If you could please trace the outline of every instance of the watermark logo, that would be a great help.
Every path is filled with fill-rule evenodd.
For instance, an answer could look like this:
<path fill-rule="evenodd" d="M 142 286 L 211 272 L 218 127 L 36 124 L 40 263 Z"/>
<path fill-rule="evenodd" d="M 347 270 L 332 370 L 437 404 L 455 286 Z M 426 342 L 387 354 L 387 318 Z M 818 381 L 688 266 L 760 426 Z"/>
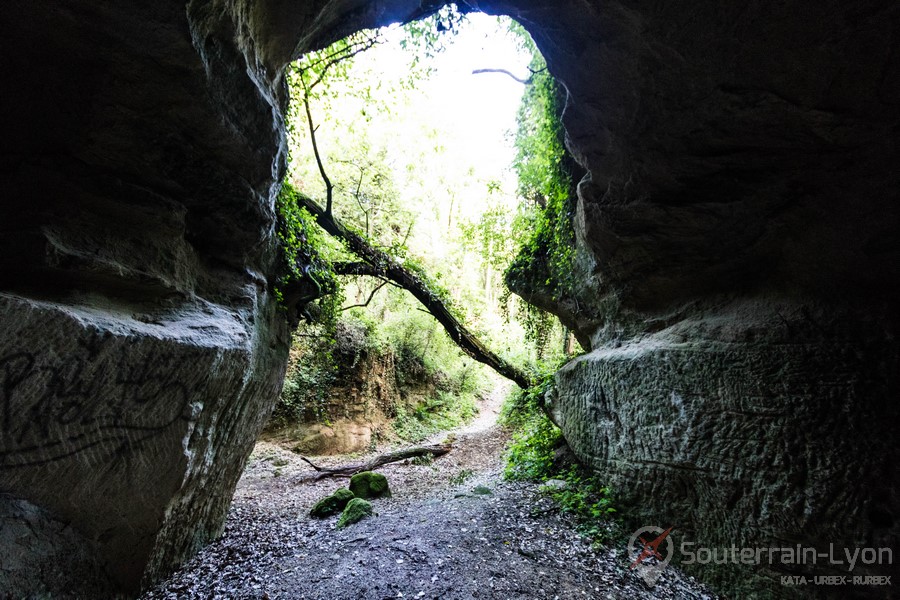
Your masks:
<path fill-rule="evenodd" d="M 664 529 L 654 526 L 644 526 L 633 533 L 629 541 L 629 559 L 633 561 L 629 569 L 636 570 L 648 586 L 653 587 L 671 560 L 674 553 L 674 545 L 672 539 L 668 537 L 674 526 Z"/>
<path fill-rule="evenodd" d="M 827 549 L 797 545 L 792 546 L 730 547 L 707 547 L 688 540 L 682 540 L 678 548 L 680 563 L 686 565 L 696 564 L 777 565 L 784 567 L 802 567 L 824 565 L 831 569 L 846 570 L 846 575 L 786 575 L 781 578 L 782 585 L 821 585 L 892 586 L 890 575 L 853 574 L 856 567 L 862 565 L 869 569 L 874 566 L 893 565 L 893 549 L 889 547 L 843 547 L 833 543 L 828 544 Z M 649 587 L 654 587 L 676 552 L 672 534 L 674 525 L 665 530 L 656 526 L 644 526 L 633 533 L 629 540 L 628 556 L 631 561 L 630 569 L 636 571 Z"/>

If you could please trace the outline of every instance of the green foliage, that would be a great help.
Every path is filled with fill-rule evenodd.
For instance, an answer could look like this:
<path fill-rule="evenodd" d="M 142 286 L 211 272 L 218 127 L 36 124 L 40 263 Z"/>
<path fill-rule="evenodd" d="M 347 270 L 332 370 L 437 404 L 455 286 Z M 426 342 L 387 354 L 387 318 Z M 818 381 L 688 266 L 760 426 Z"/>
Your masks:
<path fill-rule="evenodd" d="M 504 405 L 500 417 L 500 423 L 515 430 L 507 451 L 504 475 L 509 480 L 544 481 L 553 475 L 555 451 L 562 440 L 562 434 L 558 427 L 549 419 L 544 411 L 545 396 L 553 384 L 553 373 L 547 373 L 540 379 L 538 384 L 526 390 L 515 390 Z"/>
<path fill-rule="evenodd" d="M 427 313 L 415 309 L 415 302 L 408 294 L 392 288 L 384 300 L 391 303 L 392 310 L 386 316 L 381 328 L 394 353 L 397 366 L 398 383 L 402 385 L 413 385 L 433 381 L 438 391 L 459 396 L 470 396 L 482 391 L 488 384 L 482 366 L 463 354 L 447 335 L 443 328 Z M 435 398 L 434 408 L 447 405 L 439 398 Z"/>
<path fill-rule="evenodd" d="M 445 145 L 449 145 L 459 117 L 451 111 L 408 110 L 411 87 L 432 71 L 429 59 L 445 49 L 464 18 L 452 7 L 404 28 L 400 44 L 409 51 L 408 68 L 394 68 L 399 64 L 396 52 L 383 61 L 368 58 L 398 30 L 365 31 L 308 55 L 287 70 L 292 99 L 287 120 L 291 134 L 289 179 L 298 189 L 324 206 L 328 188 L 333 192 L 333 212 L 338 219 L 422 279 L 429 290 L 479 335 L 512 361 L 529 362 L 546 355 L 550 317 L 543 313 L 526 313 L 525 326 L 539 342 L 539 349 L 523 341 L 523 330 L 515 318 L 501 319 L 509 296 L 502 296 L 501 275 L 516 251 L 516 240 L 531 239 L 531 221 L 544 216 L 533 206 L 514 219 L 516 197 L 498 173 L 479 170 L 481 161 L 445 160 Z M 455 426 L 475 414 L 474 396 L 485 387 L 484 371 L 461 353 L 437 324 L 404 294 L 388 285 L 369 298 L 380 280 L 344 278 L 342 295 L 334 294 L 325 314 L 333 324 L 339 316 L 366 325 L 365 343 L 396 356 L 396 375 L 401 386 L 421 386 L 424 380 L 434 385 L 421 403 L 396 407 L 396 431 L 406 439 L 420 439 L 441 428 Z M 327 327 L 301 334 L 318 336 L 301 339 L 303 360 L 293 362 L 276 415 L 284 420 L 327 420 L 325 401 L 345 365 L 337 365 Z M 561 129 L 547 130 L 548 91 L 553 82 L 537 58 L 531 63 L 535 73 L 533 100 L 520 111 L 520 129 L 538 132 L 516 146 L 525 180 L 519 191 L 532 204 L 563 196 L 547 182 L 542 170 L 561 150 Z M 312 238 L 308 213 L 292 214 L 287 190 L 280 197 L 279 211 L 295 222 L 283 244 L 288 249 Z M 316 286 L 331 278 L 318 275 L 327 265 L 303 262 L 312 252 L 291 250 L 293 279 L 304 278 Z M 356 260 L 338 245 L 314 242 L 321 260 Z M 368 306 L 340 312 L 343 295 Z M 539 145 L 548 138 L 559 143 L 548 151 Z M 311 148 L 315 136 L 321 165 Z M 321 171 L 327 172 L 330 189 Z"/>
<path fill-rule="evenodd" d="M 560 474 L 559 478 L 569 484 L 566 488 L 551 491 L 550 494 L 555 498 L 563 512 L 570 512 L 584 517 L 588 519 L 604 519 L 617 511 L 612 505 L 609 487 L 601 483 L 596 477 L 573 464 L 569 469 Z"/>
<path fill-rule="evenodd" d="M 276 235 L 279 244 L 278 269 L 275 290 L 280 303 L 285 303 L 284 290 L 292 285 L 301 288 L 301 299 L 291 298 L 300 305 L 315 300 L 318 307 L 316 323 L 306 323 L 296 337 L 291 352 L 293 359 L 271 421 L 280 425 L 311 420 L 326 421 L 325 406 L 328 388 L 336 378 L 336 366 L 331 355 L 334 344 L 333 336 L 343 297 L 341 284 L 325 254 L 329 253 L 330 242 L 321 231 L 310 214 L 297 203 L 297 190 L 285 182 L 276 199 L 277 223 Z"/>
<path fill-rule="evenodd" d="M 319 303 L 322 310 L 322 322 L 333 324 L 340 304 L 343 299 L 340 293 L 341 285 L 330 263 L 323 255 L 329 243 L 312 216 L 297 201 L 297 191 L 286 181 L 282 186 L 276 198 L 276 236 L 279 248 L 278 264 L 275 289 L 276 296 L 280 302 L 285 302 L 284 290 L 291 283 L 303 283 L 306 294 L 302 301 L 321 299 Z"/>
<path fill-rule="evenodd" d="M 550 489 L 548 492 L 557 503 L 561 511 L 572 514 L 577 518 L 579 531 L 597 544 L 604 542 L 616 525 L 612 520 L 616 512 L 609 487 L 602 483 L 597 475 L 580 466 L 574 465 L 557 476 L 568 485 L 561 489 Z"/>
<path fill-rule="evenodd" d="M 306 327 L 295 336 L 289 365 L 281 392 L 270 421 L 277 426 L 285 426 L 293 423 L 312 422 L 328 422 L 326 407 L 329 389 L 335 384 L 338 374 L 338 365 L 334 359 L 333 351 L 335 344 L 332 331 L 320 325 L 311 325 Z"/>
<path fill-rule="evenodd" d="M 573 294 L 576 282 L 573 218 L 575 210 L 575 197 L 570 164 L 564 145 L 564 130 L 560 119 L 565 103 L 564 92 L 547 70 L 547 65 L 525 33 L 521 31 L 523 42 L 533 55 L 530 67 L 533 73 L 530 84 L 525 92 L 517 117 L 518 128 L 515 135 L 516 157 L 514 168 L 518 176 L 520 197 L 524 200 L 513 226 L 514 238 L 522 241 L 514 258 L 503 274 L 507 285 L 528 300 L 530 294 L 541 294 L 554 301 Z M 545 345 L 554 321 L 544 312 L 532 306 L 523 316 L 528 334 L 540 347 Z"/>
<path fill-rule="evenodd" d="M 533 74 L 523 96 L 517 117 L 517 130 L 515 136 L 516 157 L 514 167 L 518 177 L 519 187 L 518 192 L 521 197 L 540 206 L 554 201 L 559 202 L 566 200 L 570 193 L 571 181 L 564 165 L 565 154 L 564 131 L 560 119 L 564 105 L 563 91 L 549 72 L 542 56 L 535 51 L 530 67 Z"/>
<path fill-rule="evenodd" d="M 516 245 L 512 235 L 513 215 L 506 207 L 497 202 L 493 202 L 482 213 L 477 221 L 460 223 L 461 242 L 463 246 L 477 253 L 483 264 L 495 270 L 501 271 L 506 268 L 513 256 L 516 249 Z"/>
<path fill-rule="evenodd" d="M 411 53 L 414 58 L 411 66 L 415 69 L 424 68 L 430 74 L 429 59 L 446 49 L 450 39 L 458 32 L 460 27 L 466 20 L 465 15 L 459 12 L 456 4 L 450 4 L 442 7 L 433 15 L 407 24 L 403 27 L 404 36 L 400 41 L 401 47 Z"/>
<path fill-rule="evenodd" d="M 398 407 L 393 425 L 394 430 L 400 438 L 412 442 L 420 441 L 437 432 L 451 429 L 469 421 L 477 414 L 478 410 L 475 404 L 475 397 L 472 393 L 454 394 L 438 390 L 435 396 L 431 397 L 411 411 L 402 406 Z"/>
<path fill-rule="evenodd" d="M 607 538 L 614 525 L 611 520 L 616 511 L 612 504 L 611 491 L 595 474 L 579 464 L 560 465 L 555 453 L 563 441 L 562 432 L 550 420 L 544 411 L 545 396 L 553 384 L 553 376 L 551 371 L 543 377 L 538 384 L 529 389 L 515 391 L 504 405 L 501 415 L 501 422 L 514 430 L 512 440 L 507 450 L 504 475 L 507 479 L 542 482 L 551 479 L 560 479 L 567 483 L 562 489 L 547 486 L 546 490 L 556 501 L 561 511 L 575 515 L 579 523 L 579 531 L 597 543 L 601 543 Z"/>
<path fill-rule="evenodd" d="M 477 415 L 476 397 L 485 393 L 490 383 L 484 367 L 463 355 L 438 324 L 426 313 L 413 309 L 415 302 L 406 292 L 392 288 L 366 308 L 355 308 L 342 314 L 335 329 L 330 333 L 320 325 L 305 326 L 295 337 L 291 361 L 280 398 L 273 415 L 272 423 L 278 427 L 300 422 L 328 422 L 331 416 L 326 408 L 333 391 L 343 385 L 341 377 L 351 372 L 362 353 L 393 354 L 394 375 L 401 394 L 420 399 L 413 404 L 399 398 L 391 409 L 396 436 L 409 441 L 418 441 L 438 431 L 455 427 Z"/>
<path fill-rule="evenodd" d="M 476 473 L 471 469 L 464 469 L 451 476 L 448 480 L 449 484 L 455 486 L 461 485 Z"/>
<path fill-rule="evenodd" d="M 432 466 L 434 462 L 434 456 L 431 454 L 424 454 L 422 455 L 413 457 L 411 460 L 411 464 L 418 466 Z"/>

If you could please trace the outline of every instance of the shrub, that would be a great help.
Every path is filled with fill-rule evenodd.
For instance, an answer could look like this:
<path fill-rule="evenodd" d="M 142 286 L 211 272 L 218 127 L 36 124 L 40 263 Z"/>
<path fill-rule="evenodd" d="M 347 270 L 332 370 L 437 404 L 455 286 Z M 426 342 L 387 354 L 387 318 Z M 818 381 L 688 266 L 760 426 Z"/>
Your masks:
<path fill-rule="evenodd" d="M 550 479 L 562 479 L 568 484 L 561 488 L 544 488 L 546 492 L 556 501 L 561 511 L 575 516 L 581 533 L 592 539 L 594 543 L 602 543 L 616 526 L 612 518 L 616 511 L 614 507 L 610 488 L 601 481 L 597 474 L 580 464 L 559 465 L 556 452 L 564 443 L 561 430 L 552 422 L 544 411 L 545 396 L 553 384 L 552 374 L 543 378 L 539 384 L 527 390 L 516 391 L 505 403 L 501 416 L 502 423 L 515 429 L 507 451 L 504 475 L 507 479 L 540 482 Z"/>

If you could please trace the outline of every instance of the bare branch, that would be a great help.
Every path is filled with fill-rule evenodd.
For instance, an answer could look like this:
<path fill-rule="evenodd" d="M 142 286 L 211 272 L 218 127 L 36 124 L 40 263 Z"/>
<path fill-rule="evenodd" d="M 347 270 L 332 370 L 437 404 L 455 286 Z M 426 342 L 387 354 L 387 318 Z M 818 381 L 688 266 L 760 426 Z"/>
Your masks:
<path fill-rule="evenodd" d="M 497 73 L 504 74 L 515 80 L 515 81 L 524 85 L 527 85 L 531 83 L 533 78 L 534 77 L 530 76 L 526 79 L 521 78 L 517 76 L 511 72 L 505 69 L 493 68 L 487 68 L 483 69 L 477 69 L 472 71 L 472 74 Z"/>
<path fill-rule="evenodd" d="M 410 222 L 410 223 L 406 233 L 401 244 L 401 246 L 405 246 L 411 234 L 411 231 L 413 227 L 414 223 L 414 221 Z"/>
<path fill-rule="evenodd" d="M 341 311 L 345 311 L 349 310 L 353 308 L 363 308 L 368 306 L 378 291 L 387 285 L 390 282 L 386 280 L 381 280 L 382 282 L 372 290 L 365 302 L 361 304 L 357 304 L 345 307 L 342 307 Z"/>
<path fill-rule="evenodd" d="M 309 87 L 306 86 L 305 78 L 301 75 L 300 79 L 303 84 L 304 90 L 304 94 L 303 99 L 313 151 L 320 174 L 326 187 L 326 204 L 325 211 L 328 215 L 332 215 L 333 191 L 333 185 L 326 172 L 324 166 L 317 144 L 316 133 L 317 127 L 314 126 L 309 100 Z"/>

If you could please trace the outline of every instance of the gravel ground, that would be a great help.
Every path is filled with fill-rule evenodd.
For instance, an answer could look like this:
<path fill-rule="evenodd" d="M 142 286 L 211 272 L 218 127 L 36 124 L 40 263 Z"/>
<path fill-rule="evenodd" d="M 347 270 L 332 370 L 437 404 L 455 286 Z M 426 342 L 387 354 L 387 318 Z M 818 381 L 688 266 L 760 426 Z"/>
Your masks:
<path fill-rule="evenodd" d="M 454 450 L 430 464 L 394 463 L 379 470 L 389 478 L 393 498 L 373 500 L 376 516 L 341 530 L 334 529 L 337 517 L 321 520 L 311 518 L 307 512 L 316 501 L 347 483 L 340 479 L 309 480 L 314 472 L 298 456 L 274 444 L 260 441 L 238 486 L 222 538 L 206 548 L 180 570 L 145 594 L 142 599 L 223 598 L 348 600 L 356 599 L 418 598 L 448 600 L 465 599 L 602 599 L 639 598 L 710 599 L 715 597 L 700 584 L 671 566 L 652 590 L 629 568 L 624 548 L 595 550 L 576 533 L 570 517 L 560 514 L 535 485 L 502 481 L 501 453 L 509 438 L 495 423 L 501 393 L 483 404 L 479 418 L 455 434 Z M 330 466 L 366 459 L 346 456 L 313 458 L 315 463 Z"/>

